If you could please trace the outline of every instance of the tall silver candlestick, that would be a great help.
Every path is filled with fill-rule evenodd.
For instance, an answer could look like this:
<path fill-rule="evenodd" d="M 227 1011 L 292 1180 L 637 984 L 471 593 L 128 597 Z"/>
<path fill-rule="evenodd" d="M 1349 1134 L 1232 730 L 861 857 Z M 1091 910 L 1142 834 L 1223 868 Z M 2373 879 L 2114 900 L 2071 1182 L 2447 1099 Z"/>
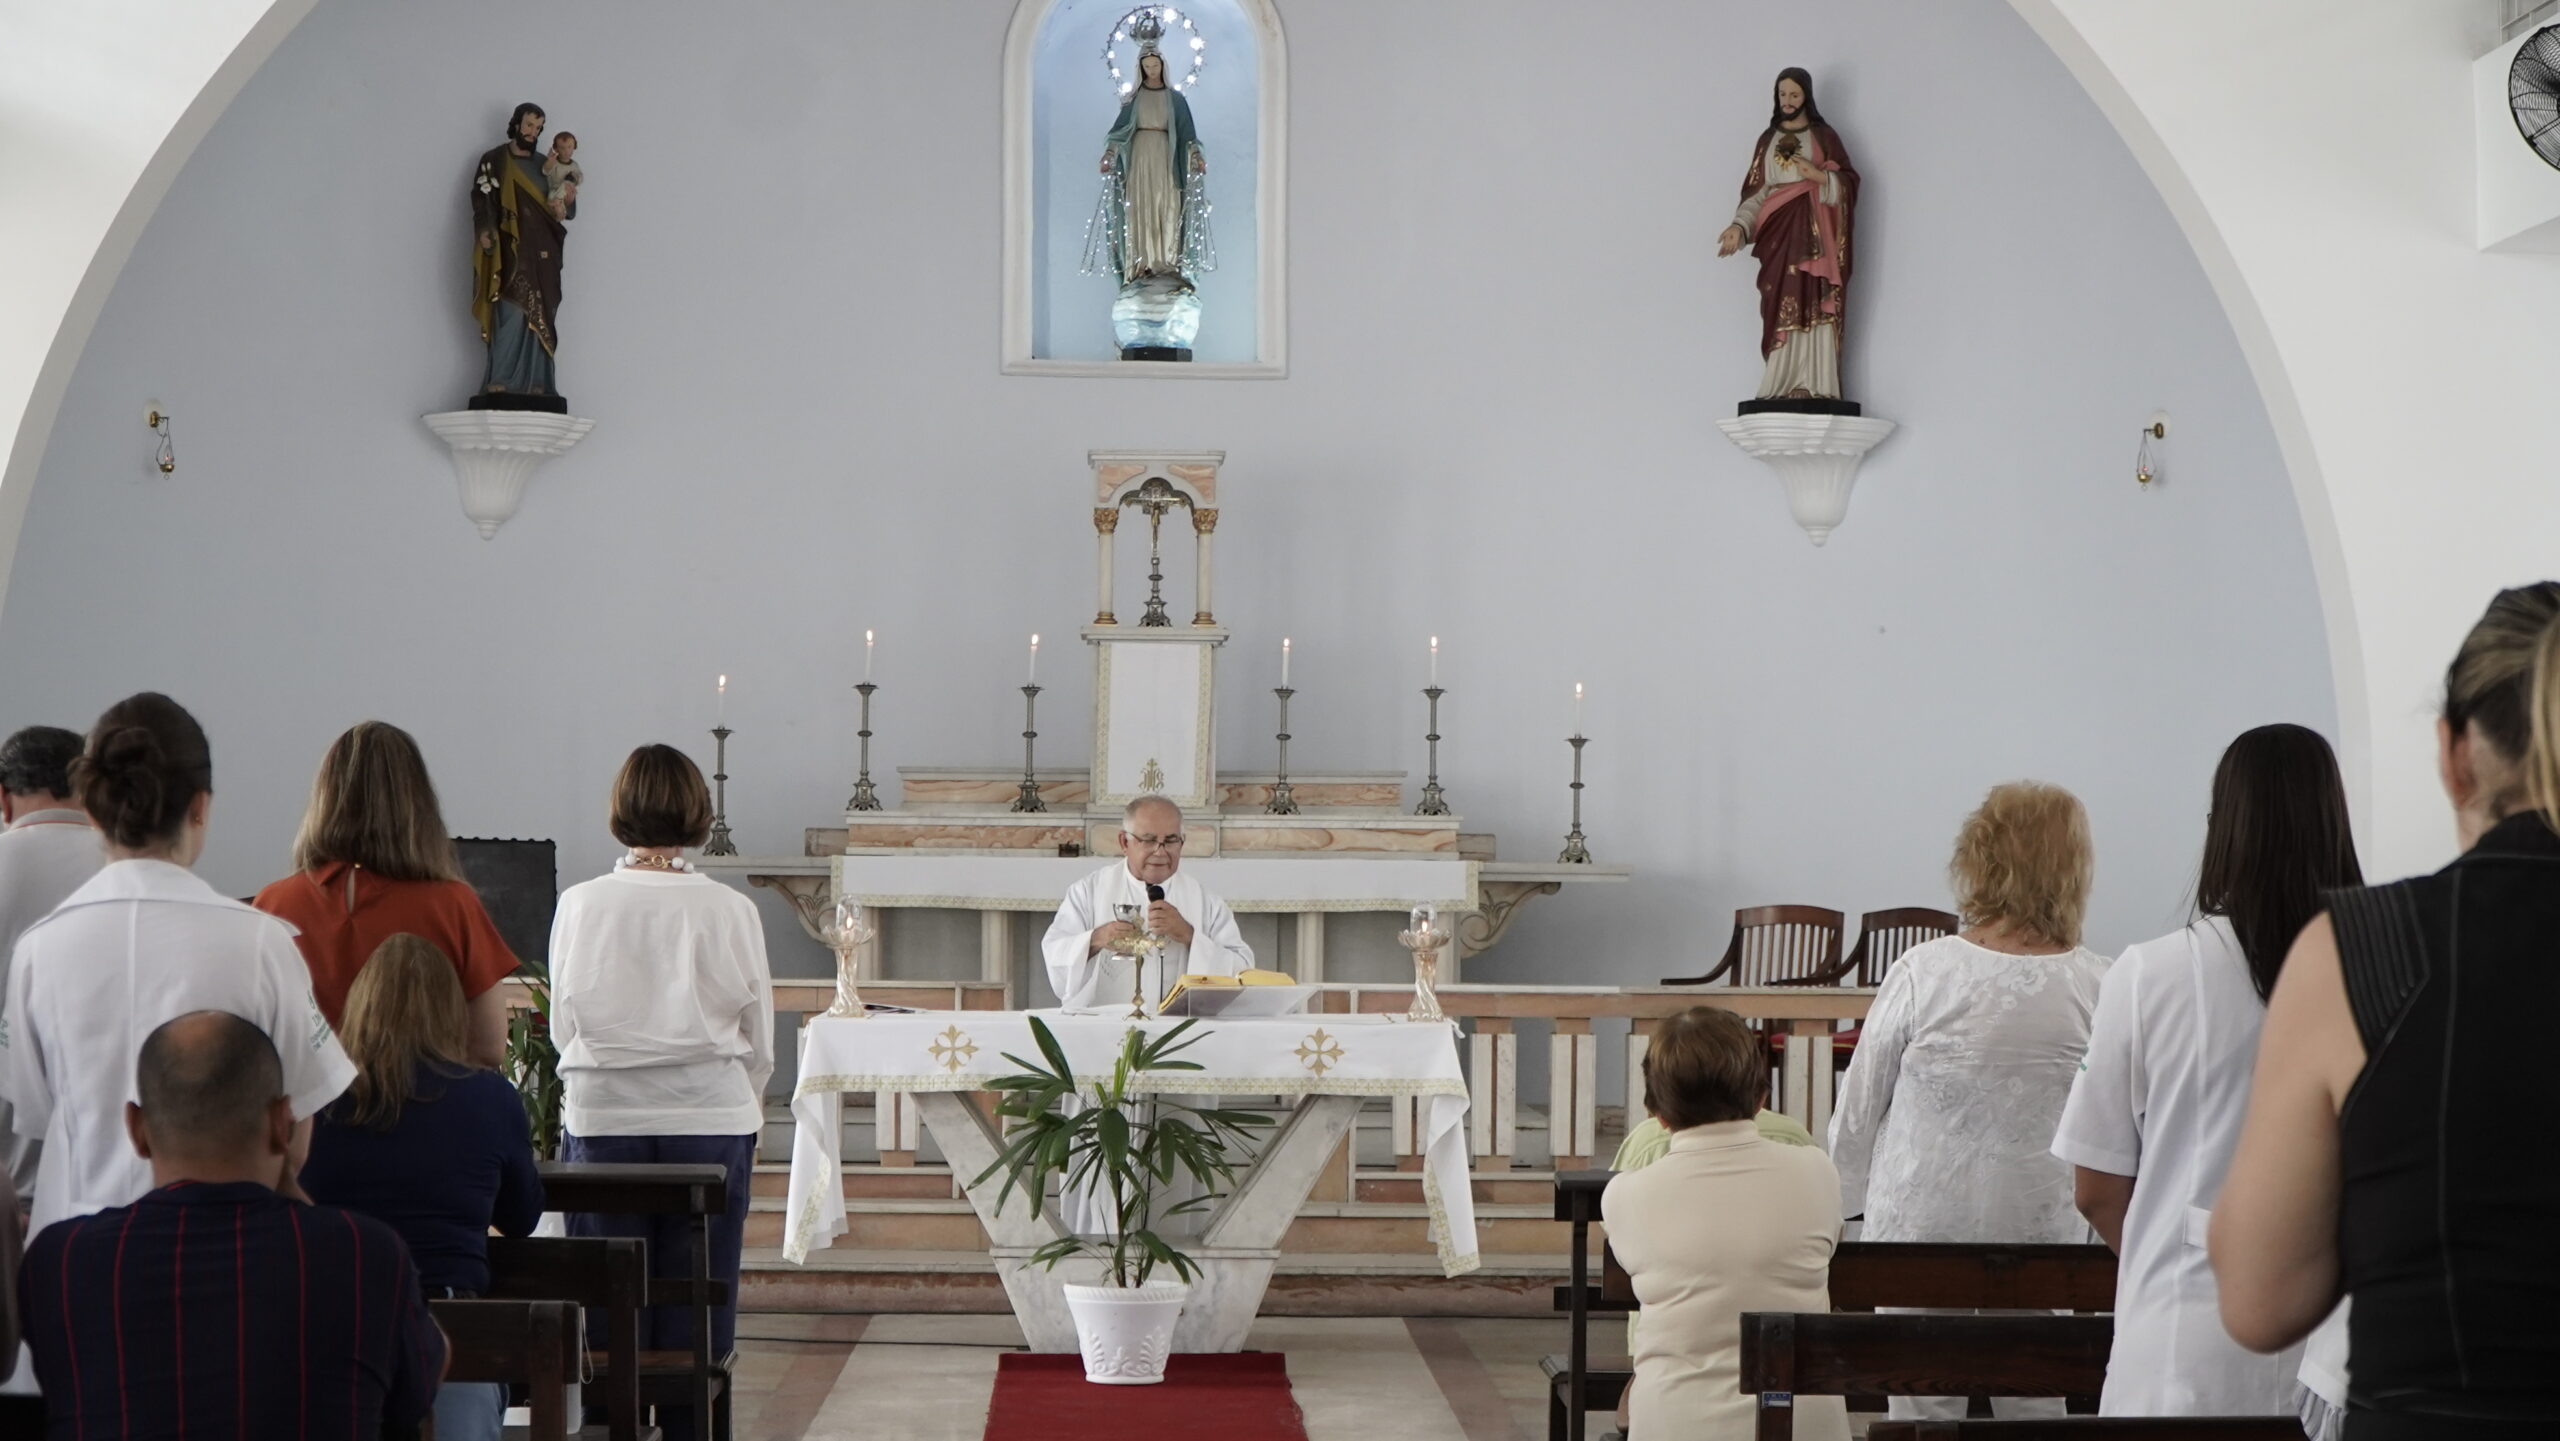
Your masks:
<path fill-rule="evenodd" d="M 715 739 L 715 810 L 712 827 L 702 853 L 707 856 L 732 856 L 738 854 L 725 813 L 725 742 L 734 732 L 723 723 L 711 729 Z"/>
<path fill-rule="evenodd" d="M 1289 702 L 1295 691 L 1285 685 L 1274 689 L 1279 701 L 1278 758 L 1276 781 L 1265 809 L 1266 814 L 1293 815 L 1300 813 L 1288 777 L 1288 744 L 1290 739 L 1287 716 Z"/>
<path fill-rule="evenodd" d="M 878 811 L 883 809 L 869 771 L 869 748 L 873 733 L 870 723 L 871 699 L 878 686 L 866 681 L 855 686 L 860 696 L 861 716 L 858 733 L 860 748 L 859 774 L 846 808 L 850 811 Z"/>
<path fill-rule="evenodd" d="M 1586 737 L 1577 734 L 1568 738 L 1573 750 L 1572 821 L 1559 862 L 1565 864 L 1592 864 L 1580 822 L 1580 809 L 1584 783 L 1582 779 L 1582 760 Z"/>
<path fill-rule="evenodd" d="M 1429 708 L 1429 719 L 1426 738 L 1429 748 L 1429 764 L 1428 777 L 1415 815 L 1438 816 L 1452 814 L 1443 790 L 1437 779 L 1437 744 L 1441 738 L 1437 728 L 1437 706 L 1445 690 L 1433 683 L 1424 689 Z"/>
<path fill-rule="evenodd" d="M 1036 740 L 1036 697 L 1042 688 L 1035 684 L 1027 684 L 1021 688 L 1026 700 L 1025 768 L 1019 794 L 1010 807 L 1011 812 L 1046 812 L 1048 808 L 1040 793 L 1035 774 L 1034 760 Z"/>

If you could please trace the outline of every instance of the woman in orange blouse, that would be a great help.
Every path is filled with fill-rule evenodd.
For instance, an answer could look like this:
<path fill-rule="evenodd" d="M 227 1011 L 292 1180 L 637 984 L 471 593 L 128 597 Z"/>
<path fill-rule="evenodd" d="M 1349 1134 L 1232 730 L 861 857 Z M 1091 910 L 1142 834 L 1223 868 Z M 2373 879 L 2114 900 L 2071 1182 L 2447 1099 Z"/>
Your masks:
<path fill-rule="evenodd" d="M 262 889 L 253 904 L 298 928 L 297 941 L 312 977 L 315 999 L 332 1026 L 338 1023 L 356 975 L 377 947 L 395 933 L 420 935 L 452 959 L 469 1003 L 471 1062 L 492 1069 L 503 1063 L 506 1028 L 504 997 L 496 986 L 519 967 L 473 888 L 464 879 L 421 754 L 411 735 L 391 724 L 365 720 L 338 737 L 323 759 L 292 854 L 296 872 Z"/>

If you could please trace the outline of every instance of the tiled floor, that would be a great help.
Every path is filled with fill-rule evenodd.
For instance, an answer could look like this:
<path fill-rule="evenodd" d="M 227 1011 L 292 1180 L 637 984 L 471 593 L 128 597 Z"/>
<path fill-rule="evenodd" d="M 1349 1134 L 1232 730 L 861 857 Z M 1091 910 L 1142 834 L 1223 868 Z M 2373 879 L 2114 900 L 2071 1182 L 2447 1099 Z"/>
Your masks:
<path fill-rule="evenodd" d="M 999 1353 L 1022 1345 L 1020 1332 L 1010 1316 L 803 1316 L 753 1314 L 740 1317 L 740 1375 L 734 1422 L 740 1441 L 979 1441 Z M 1564 1345 L 1562 1321 L 1265 1318 L 1251 1334 L 1251 1349 L 1285 1352 L 1310 1441 L 1369 1441 L 1386 1434 L 1404 1441 L 1541 1441 L 1545 1434 L 1545 1397 L 1537 1360 Z"/>

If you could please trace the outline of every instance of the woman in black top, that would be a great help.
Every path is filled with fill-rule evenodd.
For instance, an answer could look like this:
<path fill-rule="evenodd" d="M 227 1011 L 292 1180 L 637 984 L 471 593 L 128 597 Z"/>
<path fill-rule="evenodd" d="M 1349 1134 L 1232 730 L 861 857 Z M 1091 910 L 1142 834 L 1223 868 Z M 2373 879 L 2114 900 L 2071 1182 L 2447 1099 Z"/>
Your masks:
<path fill-rule="evenodd" d="M 2301 1339 L 2343 1294 L 2351 1296 L 2347 1439 L 2551 1437 L 2560 1418 L 2560 1149 L 2547 1141 L 2560 1109 L 2560 1073 L 2535 1038 L 2560 1007 L 2560 606 L 2560 581 L 2503 591 L 2467 638 L 2449 670 L 2438 757 L 2465 854 L 2434 876 L 2337 894 L 2297 942 L 2268 1007 L 2248 1119 L 2210 1230 L 2224 1325 L 2243 1346 L 2272 1351 Z"/>

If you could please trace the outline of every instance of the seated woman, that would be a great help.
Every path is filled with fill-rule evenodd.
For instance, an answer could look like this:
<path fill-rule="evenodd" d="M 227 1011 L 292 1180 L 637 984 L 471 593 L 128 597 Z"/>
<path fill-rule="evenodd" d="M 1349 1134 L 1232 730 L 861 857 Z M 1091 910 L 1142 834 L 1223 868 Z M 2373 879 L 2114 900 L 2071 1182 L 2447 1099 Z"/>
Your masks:
<path fill-rule="evenodd" d="M 1765 1098 L 1768 1070 L 1765 1043 L 1730 1013 L 1701 1006 L 1663 1021 L 1650 1043 L 1642 1069 L 1650 1104 L 1670 1136 L 1667 1154 L 1650 1166 L 1613 1177 L 1602 1197 L 1602 1212 L 1612 1249 L 1629 1275 L 1645 1317 L 1634 1340 L 1635 1377 L 1628 1404 L 1630 1441 L 1670 1441 L 1674 1438 L 1750 1438 L 1757 1408 L 1739 1389 L 1739 1317 L 1745 1311 L 1828 1312 L 1828 1266 L 1840 1234 L 1838 1175 L 1818 1148 L 1771 1144 L 1752 1119 Z M 1794 1434 L 1809 1441 L 1842 1441 L 1849 1433 L 1842 1399 L 1806 1396 L 1795 1405 Z"/>
<path fill-rule="evenodd" d="M 712 1224 L 710 1272 L 730 1288 L 730 1302 L 713 1310 L 713 1354 L 731 1350 L 755 1146 L 774 1060 L 771 982 L 759 912 L 743 894 L 694 870 L 682 852 L 707 840 L 712 818 L 710 791 L 694 762 L 672 746 L 648 744 L 630 754 L 615 782 L 610 810 L 610 833 L 629 850 L 609 874 L 573 886 L 560 897 L 551 938 L 552 1022 L 563 1087 L 563 1159 L 573 1162 L 718 1164 L 727 1171 L 727 1208 Z M 572 1235 L 644 1237 L 654 1275 L 679 1278 L 692 1274 L 695 1231 L 690 1216 L 579 1214 L 568 1218 Z M 642 1349 L 689 1350 L 695 1341 L 692 1309 L 661 1305 L 643 1318 Z M 688 1409 L 659 1408 L 666 1441 L 688 1441 L 699 1432 Z"/>
<path fill-rule="evenodd" d="M 2268 1002 L 2244 1125 L 2210 1222 L 2209 1248 L 2224 1326 L 2241 1346 L 2272 1353 L 2302 1340 L 2342 1296 L 2349 1296 L 2345 1439 L 2549 1437 L 2560 1409 L 2560 1152 L 2549 1144 L 2560 1085 L 2540 1032 L 2560 1006 L 2560 582 L 2502 591 L 2464 640 L 2448 672 L 2436 755 L 2462 854 L 2434 875 L 2335 893 L 2293 944 Z"/>
<path fill-rule="evenodd" d="M 530 1235 L 542 1212 L 543 1196 L 523 1107 L 515 1087 L 495 1071 L 473 1067 L 467 1059 L 468 1011 L 452 962 L 430 943 L 403 933 L 387 939 L 359 969 L 347 1001 L 340 1037 L 359 1074 L 346 1094 L 320 1115 L 301 1182 L 315 1202 L 370 1214 L 398 1231 L 416 1262 L 422 1289 L 431 1298 L 472 1297 L 488 1288 L 487 1234 L 493 1226 L 507 1236 Z M 491 1441 L 499 1435 L 503 1399 L 495 1384 L 450 1383 L 438 1390 L 434 1431 L 441 1441 Z"/>
<path fill-rule="evenodd" d="M 1996 786 L 1960 829 L 1949 869 L 1964 929 L 1905 951 L 1880 985 L 1840 1091 L 1830 1133 L 1831 1155 L 1842 1177 L 1842 1211 L 1865 1219 L 1862 1241 L 2086 1243 L 2092 1234 L 2074 1207 L 2072 1167 L 2048 1151 L 2089 1036 L 2105 960 L 2078 945 L 2094 865 L 2087 816 L 2075 796 L 2050 784 L 2020 782 Z M 1893 1398 L 1893 1419 L 1962 1418 L 1963 1398 Z M 2001 1399 L 1994 1410 L 2004 1416 L 2061 1416 L 2059 1399 Z"/>

